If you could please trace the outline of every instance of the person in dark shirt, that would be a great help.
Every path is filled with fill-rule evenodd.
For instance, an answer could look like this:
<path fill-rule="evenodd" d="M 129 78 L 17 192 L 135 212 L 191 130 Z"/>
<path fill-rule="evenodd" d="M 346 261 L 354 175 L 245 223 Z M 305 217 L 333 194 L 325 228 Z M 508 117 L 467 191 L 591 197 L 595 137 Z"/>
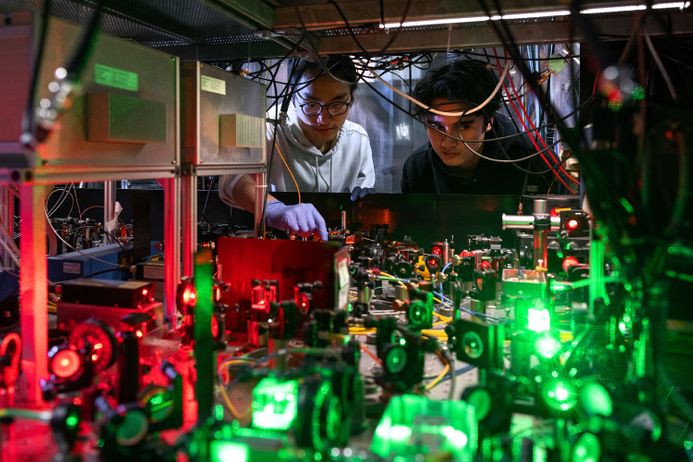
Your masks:
<path fill-rule="evenodd" d="M 484 63 L 473 60 L 460 60 L 428 72 L 416 87 L 412 96 L 438 113 L 421 108 L 417 115 L 425 121 L 429 142 L 417 150 L 406 160 L 403 168 L 401 186 L 404 193 L 522 194 L 530 183 L 536 185 L 539 191 L 546 190 L 550 184 L 543 175 L 529 175 L 528 171 L 537 169 L 530 160 L 510 161 L 526 158 L 532 154 L 526 138 L 517 133 L 510 118 L 497 112 L 500 104 L 500 92 L 496 92 L 489 100 L 498 83 L 498 78 Z"/>

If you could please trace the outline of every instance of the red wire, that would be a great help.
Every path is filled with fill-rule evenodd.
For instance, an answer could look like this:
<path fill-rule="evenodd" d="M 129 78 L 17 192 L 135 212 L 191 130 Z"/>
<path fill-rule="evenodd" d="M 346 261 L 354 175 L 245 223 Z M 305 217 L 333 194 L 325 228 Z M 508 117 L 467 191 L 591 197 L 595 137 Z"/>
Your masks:
<path fill-rule="evenodd" d="M 554 170 L 554 168 L 550 161 L 544 156 L 544 152 L 539 155 L 562 185 L 563 184 L 572 194 L 576 193 L 568 185 L 560 175 L 558 171 Z M 524 131 L 529 133 L 526 125 L 524 121 L 519 112 L 515 106 L 514 102 L 509 98 L 510 103 L 512 108 L 523 127 Z M 535 140 L 533 136 L 529 136 L 529 138 L 535 148 L 538 152 L 542 150 L 539 146 Z M 505 92 L 509 95 L 509 92 L 506 84 L 503 81 L 503 87 Z M 495 58 L 500 68 L 500 62 L 498 58 L 497 54 L 494 49 Z"/>
<path fill-rule="evenodd" d="M 530 127 L 533 131 L 532 132 L 541 143 L 544 147 L 544 149 L 549 149 L 549 147 L 543 139 L 538 130 L 535 130 L 536 128 L 531 119 L 524 105 L 521 101 L 517 92 L 514 82 L 511 77 L 510 81 L 515 97 L 519 106 L 522 110 L 526 118 L 529 123 Z M 565 170 L 560 162 L 558 164 L 558 170 L 563 173 L 564 173 L 566 177 L 574 183 L 579 185 L 579 181 L 577 180 Z M 494 48 L 494 53 L 496 54 L 496 58 L 499 66 L 501 66 L 496 52 Z M 553 156 L 558 159 L 558 157 L 554 152 Z M 505 50 L 506 59 L 507 57 L 507 50 Z"/>

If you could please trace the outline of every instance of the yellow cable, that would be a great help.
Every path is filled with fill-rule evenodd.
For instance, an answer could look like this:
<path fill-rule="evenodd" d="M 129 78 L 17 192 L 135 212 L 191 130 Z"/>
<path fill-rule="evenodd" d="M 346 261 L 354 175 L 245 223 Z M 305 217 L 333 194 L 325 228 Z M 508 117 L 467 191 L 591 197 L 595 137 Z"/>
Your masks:
<path fill-rule="evenodd" d="M 406 288 L 407 287 L 400 279 L 395 276 L 385 272 L 380 271 L 380 274 L 395 281 L 399 283 L 399 285 Z"/>
<path fill-rule="evenodd" d="M 425 329 L 421 331 L 421 334 L 424 335 L 435 337 L 438 339 L 447 340 L 447 335 L 443 330 Z"/>
<path fill-rule="evenodd" d="M 218 374 L 225 382 L 228 378 L 228 374 L 227 367 L 234 365 L 246 365 L 250 364 L 252 365 L 256 364 L 255 361 L 246 360 L 242 359 L 231 359 L 233 360 L 228 360 L 220 364 L 218 368 Z"/>
<path fill-rule="evenodd" d="M 298 201 L 299 205 L 301 202 L 301 192 L 297 182 L 292 171 L 287 162 L 277 142 L 275 141 L 274 145 L 278 153 L 293 181 L 297 191 Z"/>
<path fill-rule="evenodd" d="M 446 363 L 446 366 L 436 378 L 426 386 L 426 391 L 429 391 L 439 384 L 445 376 L 449 371 L 450 369 L 450 365 Z"/>
<path fill-rule="evenodd" d="M 349 327 L 349 334 L 352 335 L 368 335 L 372 334 L 376 332 L 375 328 L 370 329 L 362 328 Z"/>
<path fill-rule="evenodd" d="M 252 405 L 247 408 L 243 413 L 239 412 L 232 403 L 226 391 L 224 386 L 218 384 L 217 388 L 221 395 L 226 405 L 233 417 L 237 420 L 242 419 L 248 416 L 252 409 Z"/>
<path fill-rule="evenodd" d="M 444 316 L 434 311 L 433 314 L 434 315 L 440 319 L 442 320 L 440 321 L 446 322 L 448 323 L 452 321 L 452 318 Z"/>

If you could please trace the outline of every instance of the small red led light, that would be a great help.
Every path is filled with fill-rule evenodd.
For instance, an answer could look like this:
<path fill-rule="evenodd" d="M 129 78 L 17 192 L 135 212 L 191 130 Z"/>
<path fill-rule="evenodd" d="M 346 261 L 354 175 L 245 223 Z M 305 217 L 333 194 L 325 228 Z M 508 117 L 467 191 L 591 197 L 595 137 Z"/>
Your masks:
<path fill-rule="evenodd" d="M 218 319 L 214 316 L 212 316 L 211 321 L 211 329 L 212 337 L 216 339 L 217 337 L 218 339 L 219 331 L 219 323 Z"/>
<path fill-rule="evenodd" d="M 566 224 L 566 227 L 570 230 L 576 230 L 579 226 L 579 222 L 578 220 L 573 218 L 574 219 L 569 219 Z"/>

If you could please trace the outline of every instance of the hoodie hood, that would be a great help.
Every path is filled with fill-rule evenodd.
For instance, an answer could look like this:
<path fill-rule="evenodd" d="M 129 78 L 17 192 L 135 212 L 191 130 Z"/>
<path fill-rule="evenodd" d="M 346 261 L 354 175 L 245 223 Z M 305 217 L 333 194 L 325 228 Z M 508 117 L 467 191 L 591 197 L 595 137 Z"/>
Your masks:
<path fill-rule="evenodd" d="M 295 180 L 302 192 L 350 192 L 355 186 L 366 187 L 374 187 L 375 177 L 369 139 L 364 129 L 357 124 L 346 120 L 340 129 L 333 147 L 324 154 L 310 142 L 299 126 L 298 119 L 293 111 L 289 111 L 286 123 L 277 127 L 276 143 L 283 156 L 284 160 L 276 151 L 271 161 L 270 184 L 270 191 L 296 191 Z M 273 130 L 268 126 L 267 136 L 268 146 L 268 153 L 272 151 Z"/>
<path fill-rule="evenodd" d="M 312 143 L 306 136 L 300 127 L 298 119 L 294 111 L 288 111 L 286 125 L 281 127 L 285 134 L 289 144 L 303 151 L 307 154 L 311 154 L 318 159 L 326 160 L 334 155 L 335 149 L 338 144 L 340 137 L 342 137 L 345 129 L 343 124 L 338 133 L 337 138 L 333 144 L 332 148 L 327 152 L 323 153 L 316 147 Z"/>

